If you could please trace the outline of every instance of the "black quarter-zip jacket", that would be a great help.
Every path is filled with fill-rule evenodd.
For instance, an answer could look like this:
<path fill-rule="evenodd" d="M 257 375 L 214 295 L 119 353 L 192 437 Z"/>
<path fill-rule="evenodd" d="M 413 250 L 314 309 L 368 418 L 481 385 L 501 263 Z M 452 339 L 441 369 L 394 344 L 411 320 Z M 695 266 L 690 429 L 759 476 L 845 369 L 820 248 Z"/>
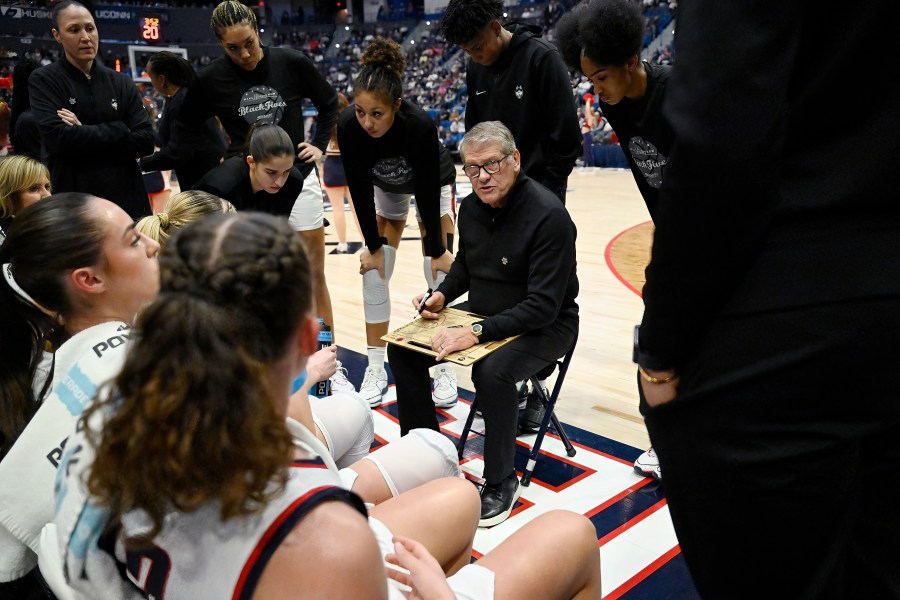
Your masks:
<path fill-rule="evenodd" d="M 153 152 L 153 131 L 139 94 L 131 79 L 94 61 L 89 78 L 63 57 L 57 62 L 36 70 L 29 81 L 32 109 L 39 124 L 42 144 L 42 161 L 50 169 L 53 192 L 83 192 L 113 201 L 135 219 L 150 214 L 150 205 L 137 159 Z M 78 116 L 81 126 L 71 126 L 62 121 L 56 112 L 67 108 Z"/>
<path fill-rule="evenodd" d="M 459 250 L 450 272 L 438 289 L 445 296 L 447 304 L 468 291 L 469 310 L 488 317 L 484 320 L 481 341 L 490 341 L 541 329 L 557 321 L 577 332 L 578 314 L 577 296 L 579 291 L 575 251 L 576 228 L 567 210 L 553 193 L 527 176 L 520 174 L 503 207 L 495 210 L 484 203 L 473 192 L 462 201 L 459 216 Z"/>

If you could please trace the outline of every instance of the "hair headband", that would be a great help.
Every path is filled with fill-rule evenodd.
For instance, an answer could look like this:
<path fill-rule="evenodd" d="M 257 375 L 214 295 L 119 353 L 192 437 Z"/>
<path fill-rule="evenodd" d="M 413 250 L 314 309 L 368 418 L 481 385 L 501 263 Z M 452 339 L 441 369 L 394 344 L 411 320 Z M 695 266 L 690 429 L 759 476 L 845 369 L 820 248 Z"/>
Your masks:
<path fill-rule="evenodd" d="M 13 276 L 11 263 L 5 263 L 2 267 L 3 275 L 6 281 L 12 290 L 24 300 L 38 308 L 43 310 L 39 303 L 32 298 L 16 281 Z"/>

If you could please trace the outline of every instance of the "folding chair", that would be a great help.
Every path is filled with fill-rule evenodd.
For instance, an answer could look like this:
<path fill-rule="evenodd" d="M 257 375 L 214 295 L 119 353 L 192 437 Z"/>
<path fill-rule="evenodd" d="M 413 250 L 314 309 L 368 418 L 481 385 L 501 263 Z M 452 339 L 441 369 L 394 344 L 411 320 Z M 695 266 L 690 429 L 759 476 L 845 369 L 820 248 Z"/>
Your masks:
<path fill-rule="evenodd" d="M 559 371 L 552 391 L 548 397 L 536 374 L 530 377 L 532 389 L 537 393 L 545 409 L 545 413 L 530 453 L 521 481 L 521 486 L 529 486 L 544 437 L 551 425 L 565 446 L 567 456 L 572 457 L 576 454 L 576 450 L 570 441 L 554 412 L 556 403 L 577 342 L 577 338 L 569 350 L 562 358 L 555 361 Z M 463 457 L 464 450 L 477 410 L 477 394 L 472 402 L 468 416 L 457 447 L 459 459 Z"/>

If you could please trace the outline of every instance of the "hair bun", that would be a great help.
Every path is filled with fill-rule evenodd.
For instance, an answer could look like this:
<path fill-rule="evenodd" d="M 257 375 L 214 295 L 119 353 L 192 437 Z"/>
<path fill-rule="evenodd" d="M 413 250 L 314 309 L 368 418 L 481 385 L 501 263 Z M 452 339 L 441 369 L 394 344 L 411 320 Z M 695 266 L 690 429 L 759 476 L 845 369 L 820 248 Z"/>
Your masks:
<path fill-rule="evenodd" d="M 361 58 L 361 62 L 365 66 L 384 69 L 402 79 L 405 68 L 406 61 L 400 45 L 395 41 L 378 37 L 367 46 Z"/>
<path fill-rule="evenodd" d="M 157 214 L 161 229 L 168 229 L 170 222 L 169 215 L 165 212 L 161 212 Z"/>

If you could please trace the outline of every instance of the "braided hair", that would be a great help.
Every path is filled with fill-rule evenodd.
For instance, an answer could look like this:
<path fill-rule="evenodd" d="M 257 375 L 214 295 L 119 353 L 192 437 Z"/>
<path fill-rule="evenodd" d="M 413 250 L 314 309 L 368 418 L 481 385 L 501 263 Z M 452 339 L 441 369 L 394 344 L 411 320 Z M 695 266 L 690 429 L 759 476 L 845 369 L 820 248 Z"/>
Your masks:
<path fill-rule="evenodd" d="M 258 30 L 257 20 L 255 14 L 245 5 L 240 2 L 233 0 L 226 0 L 217 5 L 212 14 L 211 18 L 210 25 L 217 38 L 221 39 L 224 30 L 231 26 L 245 23 L 251 26 L 254 31 Z"/>
<path fill-rule="evenodd" d="M 169 51 L 161 51 L 154 54 L 149 60 L 147 64 L 147 71 L 155 75 L 162 75 L 170 82 L 179 87 L 183 87 L 189 85 L 195 77 L 195 72 L 190 62 L 189 62 L 181 56 Z"/>
<path fill-rule="evenodd" d="M 132 543 L 148 543 L 162 528 L 164 515 L 173 509 L 190 513 L 211 500 L 218 503 L 222 520 L 257 512 L 284 488 L 292 442 L 276 404 L 280 391 L 271 389 L 267 370 L 283 356 L 298 327 L 312 310 L 311 268 L 301 242 L 284 219 L 257 213 L 214 214 L 185 226 L 172 237 L 160 255 L 161 292 L 159 298 L 142 312 L 137 323 L 139 337 L 107 399 L 94 404 L 82 417 L 82 425 L 88 424 L 94 412 L 111 413 L 100 431 L 85 430 L 98 455 L 87 482 L 89 491 L 117 517 L 136 508 L 145 511 L 153 523 L 150 531 Z"/>

